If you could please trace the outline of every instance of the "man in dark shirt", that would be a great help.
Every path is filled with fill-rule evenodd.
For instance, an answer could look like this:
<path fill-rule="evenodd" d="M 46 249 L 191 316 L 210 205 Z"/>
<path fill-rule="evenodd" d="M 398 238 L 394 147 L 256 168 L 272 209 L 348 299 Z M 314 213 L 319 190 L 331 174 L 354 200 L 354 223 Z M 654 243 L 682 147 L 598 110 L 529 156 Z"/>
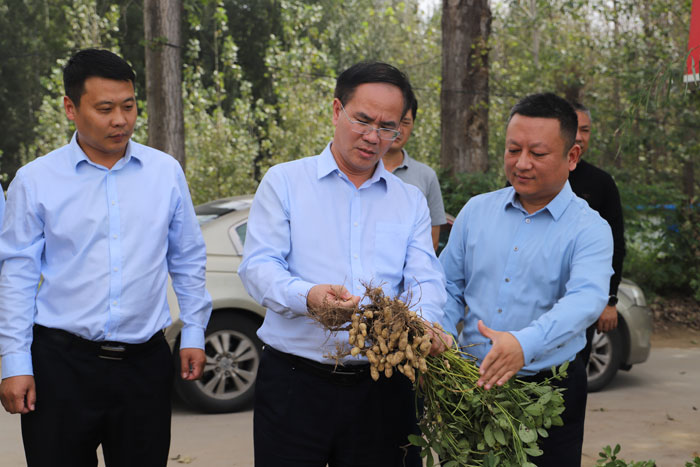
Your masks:
<path fill-rule="evenodd" d="M 596 323 L 587 329 L 587 345 L 582 351 L 582 355 L 586 364 L 589 359 L 594 331 L 607 332 L 616 328 L 618 323 L 617 308 L 617 291 L 621 279 L 625 248 L 623 216 L 619 193 L 613 178 L 606 172 L 585 161 L 583 157 L 587 152 L 591 130 L 591 120 L 590 111 L 580 103 L 572 103 L 578 118 L 578 131 L 576 137 L 576 142 L 581 148 L 581 155 L 575 170 L 571 171 L 569 175 L 569 181 L 572 189 L 576 195 L 587 201 L 590 207 L 598 212 L 610 225 L 612 232 L 614 244 L 612 264 L 615 273 L 611 276 L 608 303 Z"/>

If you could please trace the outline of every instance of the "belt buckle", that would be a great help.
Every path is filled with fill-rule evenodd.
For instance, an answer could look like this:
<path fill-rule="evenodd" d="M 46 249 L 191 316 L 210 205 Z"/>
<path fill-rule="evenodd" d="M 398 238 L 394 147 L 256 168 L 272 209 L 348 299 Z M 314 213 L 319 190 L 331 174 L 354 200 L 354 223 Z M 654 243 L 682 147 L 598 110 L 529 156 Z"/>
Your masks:
<path fill-rule="evenodd" d="M 124 353 L 126 352 L 126 348 L 124 345 L 112 344 L 105 344 L 100 346 L 100 351 L 98 357 L 102 359 L 114 360 L 118 361 L 124 359 Z"/>

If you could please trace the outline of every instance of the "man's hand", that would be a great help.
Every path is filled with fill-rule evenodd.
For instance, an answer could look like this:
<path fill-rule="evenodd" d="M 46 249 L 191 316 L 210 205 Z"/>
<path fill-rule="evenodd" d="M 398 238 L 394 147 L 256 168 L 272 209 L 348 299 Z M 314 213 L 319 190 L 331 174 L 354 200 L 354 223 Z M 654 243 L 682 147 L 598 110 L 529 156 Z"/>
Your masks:
<path fill-rule="evenodd" d="M 436 328 L 426 320 L 423 320 L 426 334 L 430 336 L 431 342 L 431 348 L 429 354 L 433 357 L 442 353 L 453 345 L 453 340 L 451 336 L 442 330 Z"/>
<path fill-rule="evenodd" d="M 326 303 L 331 307 L 352 308 L 359 303 L 361 297 L 352 295 L 343 285 L 320 284 L 313 287 L 309 290 L 307 297 L 307 306 L 309 309 L 320 308 Z"/>
<path fill-rule="evenodd" d="M 600 316 L 597 322 L 597 330 L 602 333 L 610 331 L 616 328 L 618 324 L 618 315 L 617 311 L 616 306 L 607 305 Z"/>
<path fill-rule="evenodd" d="M 206 363 L 206 355 L 202 349 L 194 348 L 184 348 L 180 350 L 181 375 L 182 379 L 189 381 L 199 379 L 202 375 L 205 363 Z"/>
<path fill-rule="evenodd" d="M 493 346 L 484 359 L 479 369 L 480 377 L 476 384 L 480 387 L 484 387 L 487 391 L 495 385 L 502 386 L 524 366 L 524 357 L 522 348 L 516 338 L 508 332 L 495 331 L 485 326 L 480 319 L 478 322 L 478 329 L 481 334 L 492 341 Z"/>
<path fill-rule="evenodd" d="M 25 414 L 35 410 L 36 398 L 36 390 L 34 377 L 30 375 L 21 375 L 3 379 L 0 385 L 0 399 L 5 410 L 12 414 L 20 413 Z"/>

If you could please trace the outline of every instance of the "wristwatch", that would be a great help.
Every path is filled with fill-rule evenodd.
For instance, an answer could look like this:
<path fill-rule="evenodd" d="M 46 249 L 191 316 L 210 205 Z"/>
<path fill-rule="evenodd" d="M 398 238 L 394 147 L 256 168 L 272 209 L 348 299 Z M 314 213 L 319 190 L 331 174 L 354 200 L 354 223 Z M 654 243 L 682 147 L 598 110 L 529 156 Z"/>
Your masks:
<path fill-rule="evenodd" d="M 618 297 L 615 295 L 610 295 L 608 301 L 607 305 L 610 306 L 615 306 L 618 302 Z"/>

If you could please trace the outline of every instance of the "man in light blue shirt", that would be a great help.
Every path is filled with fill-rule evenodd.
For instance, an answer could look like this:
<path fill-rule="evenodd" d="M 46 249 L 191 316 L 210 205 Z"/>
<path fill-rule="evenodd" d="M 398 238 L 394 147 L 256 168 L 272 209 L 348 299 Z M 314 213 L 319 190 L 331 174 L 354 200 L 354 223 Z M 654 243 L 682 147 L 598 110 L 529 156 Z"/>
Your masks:
<path fill-rule="evenodd" d="M 550 367 L 570 361 L 569 376 L 560 383 L 565 389 L 564 427 L 554 427 L 542 445 L 544 455 L 533 460 L 539 466 L 580 465 L 586 400 L 586 377 L 584 365 L 574 358 L 586 343 L 585 329 L 598 318 L 607 302 L 613 244 L 609 225 L 583 201 L 574 195 L 567 180 L 576 163 L 580 149 L 574 142 L 577 130 L 576 113 L 566 101 L 552 94 L 536 94 L 524 98 L 512 110 L 506 133 L 505 173 L 512 186 L 472 198 L 456 218 L 447 246 L 440 257 L 447 279 L 446 329 L 454 334 L 459 321 L 464 325 L 459 338 L 460 345 L 477 344 L 467 349 L 480 360 L 480 385 L 487 389 L 504 383 L 518 373 L 518 378 L 540 380 L 548 376 Z"/>
<path fill-rule="evenodd" d="M 0 234 L 0 261 L 4 261 L 0 281 L 0 353 L 2 357 L 2 380 L 0 397 L 7 412 L 22 414 L 22 433 L 29 466 L 97 466 L 96 447 L 102 443 L 106 466 L 166 466 L 170 439 L 170 390 L 172 382 L 173 361 L 162 331 L 171 321 L 165 292 L 169 273 L 179 301 L 184 326 L 181 335 L 182 378 L 190 380 L 198 378 L 204 366 L 204 332 L 211 310 L 211 300 L 204 286 L 205 247 L 181 167 L 171 156 L 130 140 L 137 114 L 133 83 L 135 74 L 124 60 L 107 50 L 87 49 L 74 54 L 64 69 L 65 111 L 77 128 L 70 143 L 20 168 L 9 188 L 6 214 Z"/>
<path fill-rule="evenodd" d="M 332 355 L 337 344 L 348 344 L 348 333 L 329 334 L 306 315 L 309 308 L 320 306 L 325 301 L 341 307 L 351 307 L 358 303 L 367 283 L 382 287 L 388 297 L 400 296 L 430 322 L 442 320 L 445 297 L 443 273 L 431 245 L 429 213 L 424 195 L 414 186 L 406 185 L 384 169 L 381 158 L 398 134 L 399 123 L 409 104 L 410 83 L 402 73 L 386 63 L 358 63 L 338 76 L 333 104 L 334 138 L 321 154 L 278 165 L 268 170 L 255 195 L 248 222 L 244 258 L 238 271 L 248 292 L 268 310 L 258 334 L 265 345 L 256 383 L 254 430 L 256 467 L 361 465 L 382 467 L 422 465 L 416 450 L 406 456 L 407 434 L 416 427 L 410 381 L 400 374 L 374 382 L 369 377 L 367 361 L 348 356 L 337 369 Z M 445 349 L 440 339 L 434 339 L 433 353 Z"/>

